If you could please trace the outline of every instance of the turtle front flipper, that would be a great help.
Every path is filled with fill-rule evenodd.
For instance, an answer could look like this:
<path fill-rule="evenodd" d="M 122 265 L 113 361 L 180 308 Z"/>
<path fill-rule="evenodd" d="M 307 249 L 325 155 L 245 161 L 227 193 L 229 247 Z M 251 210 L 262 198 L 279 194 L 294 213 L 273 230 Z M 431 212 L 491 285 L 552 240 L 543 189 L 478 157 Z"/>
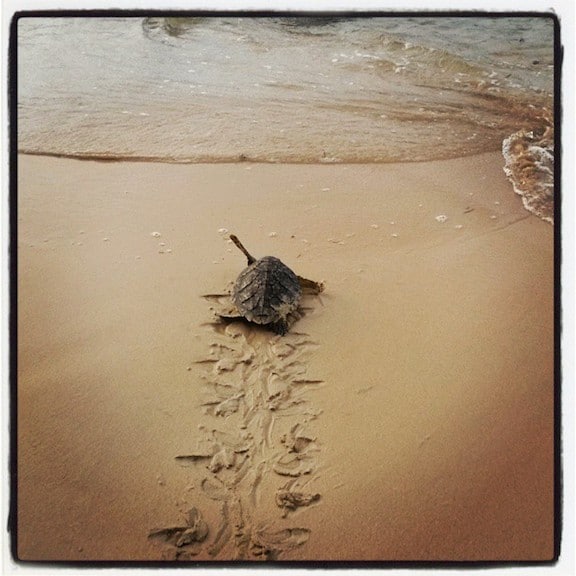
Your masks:
<path fill-rule="evenodd" d="M 256 257 L 255 259 L 247 250 L 240 241 L 236 235 L 232 234 L 230 234 L 230 238 L 234 243 L 244 254 L 247 257 L 248 265 L 250 265 L 256 261 Z"/>
<path fill-rule="evenodd" d="M 312 294 L 318 294 L 324 291 L 324 282 L 318 282 L 311 280 L 298 276 L 299 283 L 302 290 Z"/>

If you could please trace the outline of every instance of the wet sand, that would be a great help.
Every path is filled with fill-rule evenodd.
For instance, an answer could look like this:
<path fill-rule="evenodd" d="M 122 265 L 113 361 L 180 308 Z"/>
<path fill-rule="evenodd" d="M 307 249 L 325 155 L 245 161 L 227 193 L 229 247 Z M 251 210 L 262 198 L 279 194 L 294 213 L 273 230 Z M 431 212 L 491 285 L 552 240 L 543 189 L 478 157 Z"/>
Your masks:
<path fill-rule="evenodd" d="M 526 212 L 502 171 L 503 158 L 497 153 L 441 162 L 379 165 L 174 165 L 147 163 L 104 163 L 25 156 L 19 157 L 18 262 L 18 549 L 21 560 L 279 559 L 284 560 L 546 560 L 553 555 L 553 227 Z M 246 260 L 227 239 L 227 232 L 235 232 L 254 255 L 277 255 L 300 275 L 325 282 L 326 292 L 303 299 L 304 315 L 284 338 L 237 323 L 214 322 L 213 312 Z"/>

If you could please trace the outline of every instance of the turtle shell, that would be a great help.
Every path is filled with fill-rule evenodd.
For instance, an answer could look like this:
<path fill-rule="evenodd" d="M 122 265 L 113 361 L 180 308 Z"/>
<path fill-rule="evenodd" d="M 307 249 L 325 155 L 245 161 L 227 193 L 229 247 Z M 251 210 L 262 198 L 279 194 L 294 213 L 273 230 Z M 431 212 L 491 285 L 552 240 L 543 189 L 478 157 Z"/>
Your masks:
<path fill-rule="evenodd" d="M 280 333 L 285 333 L 287 329 L 286 317 L 297 309 L 301 296 L 301 288 L 298 278 L 294 272 L 277 258 L 270 256 L 266 256 L 252 263 L 239 274 L 233 289 L 232 298 L 240 313 L 249 321 L 263 325 L 271 325 L 274 330 Z"/>

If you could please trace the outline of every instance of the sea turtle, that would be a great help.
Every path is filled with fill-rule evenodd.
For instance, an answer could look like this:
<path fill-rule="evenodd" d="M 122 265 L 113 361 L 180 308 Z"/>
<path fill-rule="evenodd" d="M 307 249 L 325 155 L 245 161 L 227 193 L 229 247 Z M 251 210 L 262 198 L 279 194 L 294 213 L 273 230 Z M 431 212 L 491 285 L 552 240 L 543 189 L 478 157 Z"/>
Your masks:
<path fill-rule="evenodd" d="M 231 234 L 230 238 L 247 257 L 248 265 L 239 275 L 232 290 L 232 300 L 239 314 L 247 320 L 254 323 L 267 326 L 280 335 L 285 335 L 293 321 L 299 317 L 298 309 L 303 289 L 317 294 L 323 290 L 323 284 L 299 277 L 292 270 L 276 257 L 268 256 L 258 259 L 254 258 L 246 249 L 235 235 Z M 234 317 L 230 313 L 227 317 Z"/>

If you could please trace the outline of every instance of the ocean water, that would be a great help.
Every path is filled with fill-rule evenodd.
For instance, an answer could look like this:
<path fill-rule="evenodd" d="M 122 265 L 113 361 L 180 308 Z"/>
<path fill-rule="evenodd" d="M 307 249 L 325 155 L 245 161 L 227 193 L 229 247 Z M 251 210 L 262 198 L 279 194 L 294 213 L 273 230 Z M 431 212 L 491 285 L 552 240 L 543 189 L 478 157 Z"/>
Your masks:
<path fill-rule="evenodd" d="M 528 209 L 551 222 L 553 218 L 554 108 L 554 21 L 547 17 L 471 17 L 311 16 L 242 17 L 22 17 L 18 22 L 18 147 L 21 152 L 83 158 L 177 162 L 408 162 L 450 158 L 497 150 L 504 154 L 507 175 Z"/>

